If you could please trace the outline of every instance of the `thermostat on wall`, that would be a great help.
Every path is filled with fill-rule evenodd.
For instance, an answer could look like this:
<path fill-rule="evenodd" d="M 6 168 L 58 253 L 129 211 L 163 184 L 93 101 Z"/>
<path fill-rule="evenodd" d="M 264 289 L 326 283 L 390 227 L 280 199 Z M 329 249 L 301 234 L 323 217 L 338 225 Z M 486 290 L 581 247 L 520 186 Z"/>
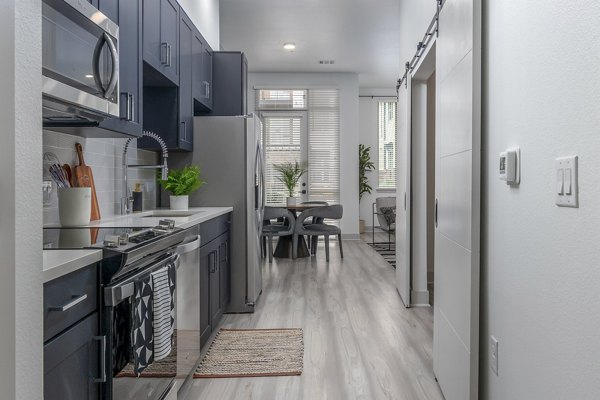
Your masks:
<path fill-rule="evenodd" d="M 516 185 L 520 183 L 520 148 L 513 148 L 500 153 L 499 158 L 499 175 L 500 179 L 505 181 L 509 185 Z"/>

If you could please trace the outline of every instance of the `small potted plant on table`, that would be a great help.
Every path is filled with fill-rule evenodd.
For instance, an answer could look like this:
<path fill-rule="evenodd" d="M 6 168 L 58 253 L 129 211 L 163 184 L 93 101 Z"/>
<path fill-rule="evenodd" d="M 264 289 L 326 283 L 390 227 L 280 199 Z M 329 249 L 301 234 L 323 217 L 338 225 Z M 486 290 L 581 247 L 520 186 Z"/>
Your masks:
<path fill-rule="evenodd" d="M 301 176 L 306 173 L 308 168 L 306 163 L 300 163 L 297 161 L 293 163 L 290 162 L 281 164 L 276 164 L 272 167 L 282 175 L 278 177 L 279 181 L 283 183 L 288 191 L 287 205 L 290 206 L 296 205 L 296 197 L 294 197 L 295 189 Z"/>
<path fill-rule="evenodd" d="M 170 169 L 166 180 L 159 179 L 160 185 L 167 191 L 171 193 L 170 200 L 170 208 L 173 210 L 187 210 L 189 207 L 189 195 L 205 184 L 205 182 L 200 179 L 200 170 L 198 166 L 189 165 L 181 169 Z"/>

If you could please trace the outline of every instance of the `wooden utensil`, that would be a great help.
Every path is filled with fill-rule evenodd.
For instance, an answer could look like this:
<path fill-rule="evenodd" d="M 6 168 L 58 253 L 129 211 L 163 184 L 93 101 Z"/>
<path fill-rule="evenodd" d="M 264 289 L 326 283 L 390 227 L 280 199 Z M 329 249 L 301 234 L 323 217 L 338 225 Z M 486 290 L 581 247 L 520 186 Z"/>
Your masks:
<path fill-rule="evenodd" d="M 70 187 L 74 187 L 73 176 L 72 170 L 69 164 L 64 164 L 63 167 L 62 167 L 66 175 L 68 181 L 70 185 Z"/>
<path fill-rule="evenodd" d="M 80 143 L 76 143 L 75 147 L 77 152 L 79 161 L 79 165 L 74 167 L 74 176 L 75 182 L 78 187 L 90 187 L 92 195 L 91 220 L 100 220 L 100 212 L 91 168 L 85 164 L 82 147 Z"/>

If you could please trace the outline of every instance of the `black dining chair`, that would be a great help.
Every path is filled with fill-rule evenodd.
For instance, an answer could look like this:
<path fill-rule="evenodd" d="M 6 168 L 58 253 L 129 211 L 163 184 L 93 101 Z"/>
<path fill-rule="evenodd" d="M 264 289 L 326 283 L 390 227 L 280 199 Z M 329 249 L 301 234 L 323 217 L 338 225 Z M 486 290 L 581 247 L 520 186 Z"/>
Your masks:
<path fill-rule="evenodd" d="M 298 246 L 298 236 L 303 235 L 311 237 L 312 253 L 316 255 L 316 246 L 319 236 L 324 236 L 327 263 L 329 261 L 329 237 L 333 235 L 337 235 L 341 258 L 343 259 L 343 249 L 341 233 L 341 229 L 337 226 L 323 223 L 325 219 L 340 220 L 343 215 L 343 205 L 331 205 L 312 208 L 301 213 L 296 220 L 296 225 L 293 236 L 293 258 L 297 258 Z M 312 223 L 304 224 L 305 221 L 310 218 L 320 220 L 320 223 Z"/>
<path fill-rule="evenodd" d="M 284 208 L 272 207 L 265 207 L 263 219 L 265 222 L 277 219 L 284 219 L 283 223 L 271 224 L 263 224 L 261 235 L 264 245 L 264 240 L 267 241 L 269 257 L 269 263 L 272 263 L 273 259 L 273 246 L 272 242 L 274 237 L 289 236 L 293 235 L 295 228 L 295 218 L 291 211 Z"/>

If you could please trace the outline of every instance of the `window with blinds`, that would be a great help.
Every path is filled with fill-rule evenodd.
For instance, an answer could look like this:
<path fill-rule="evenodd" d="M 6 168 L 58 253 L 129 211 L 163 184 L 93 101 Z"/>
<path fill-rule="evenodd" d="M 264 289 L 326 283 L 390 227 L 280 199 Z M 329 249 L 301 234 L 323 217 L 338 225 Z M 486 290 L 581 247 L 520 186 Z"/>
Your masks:
<path fill-rule="evenodd" d="M 378 101 L 378 188 L 383 189 L 396 189 L 396 124 L 396 102 L 392 101 Z"/>
<path fill-rule="evenodd" d="M 256 110 L 270 111 L 301 110 L 306 110 L 307 90 L 301 90 L 279 89 L 275 90 L 271 89 L 269 90 L 258 90 L 256 97 Z"/>
<path fill-rule="evenodd" d="M 289 162 L 301 161 L 303 159 L 301 148 L 302 117 L 289 116 L 283 115 L 281 116 L 267 116 L 263 117 L 263 146 L 265 157 L 265 167 L 264 165 L 265 180 L 266 204 L 281 204 L 285 202 L 288 195 L 286 187 L 279 179 L 279 173 L 274 169 L 274 165 Z"/>
<path fill-rule="evenodd" d="M 263 120 L 263 129 L 262 140 L 265 156 L 265 177 L 266 203 L 271 205 L 284 203 L 288 193 L 278 178 L 279 174 L 274 170 L 273 165 L 304 160 L 308 162 L 307 184 L 308 201 L 325 201 L 337 205 L 340 201 L 340 129 L 339 90 L 333 89 L 287 90 L 283 89 L 271 90 L 261 89 L 256 91 L 256 108 Z M 304 125 L 303 118 L 307 118 L 308 130 Z M 298 113 L 301 109 L 308 111 Z"/>
<path fill-rule="evenodd" d="M 308 187 L 309 201 L 326 201 L 337 205 L 340 201 L 340 123 L 339 100 L 339 91 L 335 89 L 315 89 L 308 91 L 308 110 L 309 118 L 308 141 L 308 162 L 309 168 Z"/>

